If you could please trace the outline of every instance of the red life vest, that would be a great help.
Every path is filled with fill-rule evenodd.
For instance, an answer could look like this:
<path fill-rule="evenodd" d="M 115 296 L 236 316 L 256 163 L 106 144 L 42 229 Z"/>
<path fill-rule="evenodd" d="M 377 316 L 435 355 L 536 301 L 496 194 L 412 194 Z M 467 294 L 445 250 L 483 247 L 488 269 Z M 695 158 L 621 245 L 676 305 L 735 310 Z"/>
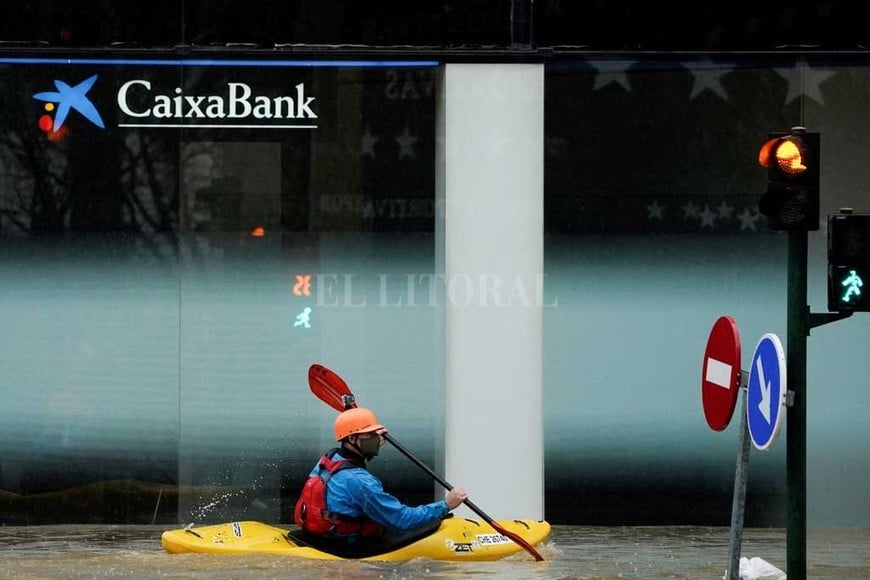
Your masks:
<path fill-rule="evenodd" d="M 336 534 L 359 534 L 364 537 L 378 536 L 383 530 L 381 525 L 367 517 L 354 518 L 330 512 L 327 507 L 327 484 L 332 475 L 343 469 L 358 467 L 364 468 L 364 465 L 351 459 L 334 460 L 330 458 L 339 450 L 337 448 L 329 451 L 321 459 L 318 465 L 319 471 L 308 479 L 304 485 L 294 511 L 294 521 L 306 532 L 320 536 Z"/>

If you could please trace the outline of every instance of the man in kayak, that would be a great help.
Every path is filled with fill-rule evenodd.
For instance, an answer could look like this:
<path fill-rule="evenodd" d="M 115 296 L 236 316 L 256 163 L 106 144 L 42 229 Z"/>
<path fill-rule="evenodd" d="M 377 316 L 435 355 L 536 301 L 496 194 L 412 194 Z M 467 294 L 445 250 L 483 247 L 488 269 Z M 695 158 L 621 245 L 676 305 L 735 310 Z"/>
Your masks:
<path fill-rule="evenodd" d="M 349 545 L 381 542 L 376 539 L 395 532 L 409 532 L 437 527 L 441 520 L 467 499 L 465 489 L 455 487 L 447 493 L 444 500 L 414 507 L 405 505 L 384 490 L 381 481 L 367 470 L 366 463 L 376 456 L 385 441 L 381 434 L 387 429 L 379 423 L 373 412 L 365 408 L 355 408 L 343 412 L 337 417 L 334 427 L 336 440 L 342 445 L 327 452 L 312 470 L 295 507 L 295 520 L 311 539 L 328 538 L 330 544 Z"/>

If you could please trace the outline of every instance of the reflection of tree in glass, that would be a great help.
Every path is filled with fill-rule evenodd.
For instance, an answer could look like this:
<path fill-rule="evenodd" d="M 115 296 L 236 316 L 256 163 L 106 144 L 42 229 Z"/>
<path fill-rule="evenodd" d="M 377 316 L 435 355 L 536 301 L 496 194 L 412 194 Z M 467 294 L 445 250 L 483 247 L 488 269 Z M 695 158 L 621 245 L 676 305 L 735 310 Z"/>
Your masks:
<path fill-rule="evenodd" d="M 176 144 L 165 136 L 159 138 L 144 132 L 130 132 L 124 138 L 119 162 L 121 167 L 120 182 L 122 186 L 124 205 L 123 221 L 134 231 L 148 232 L 153 231 L 171 232 L 177 230 L 178 220 L 178 198 L 174 162 Z"/>
<path fill-rule="evenodd" d="M 74 231 L 103 232 L 171 233 L 178 228 L 178 200 L 174 164 L 167 161 L 175 157 L 175 144 L 166 137 L 156 137 L 133 131 L 120 135 L 116 132 L 93 129 L 89 125 L 69 122 L 69 132 L 63 139 L 49 140 L 35 121 L 38 110 L 31 96 L 42 82 L 23 78 L 33 73 L 32 68 L 11 68 L 0 79 L 0 94 L 5 95 L 0 105 L 0 233 L 26 233 Z M 146 244 L 155 240 L 142 239 Z"/>
<path fill-rule="evenodd" d="M 70 201 L 64 185 L 66 168 L 66 155 L 63 149 L 65 145 L 47 147 L 35 120 L 14 114 L 15 110 L 32 110 L 27 83 L 21 83 L 11 74 L 7 78 L 0 80 L 0 92 L 3 96 L 0 113 L 0 233 L 59 231 L 67 227 Z"/>

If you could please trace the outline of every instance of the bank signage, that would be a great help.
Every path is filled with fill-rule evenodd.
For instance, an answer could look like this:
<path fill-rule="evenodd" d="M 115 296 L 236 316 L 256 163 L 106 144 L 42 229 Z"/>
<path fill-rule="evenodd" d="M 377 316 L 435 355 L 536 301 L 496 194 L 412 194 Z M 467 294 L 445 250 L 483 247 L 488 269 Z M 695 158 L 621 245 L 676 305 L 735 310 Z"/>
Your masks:
<path fill-rule="evenodd" d="M 87 95 L 99 76 L 93 75 L 72 86 L 61 80 L 55 80 L 54 84 L 57 90 L 40 92 L 33 95 L 34 99 L 44 102 L 45 113 L 39 118 L 39 125 L 44 131 L 59 132 L 62 128 L 70 112 L 74 110 L 99 128 L 104 128 L 104 123 L 98 111 Z"/>
<path fill-rule="evenodd" d="M 145 78 L 123 79 L 115 92 L 114 103 L 96 103 L 88 94 L 99 81 L 99 75 L 93 75 L 74 84 L 62 79 L 54 79 L 55 91 L 42 91 L 33 95 L 34 99 L 44 102 L 45 111 L 39 120 L 39 128 L 51 134 L 56 134 L 62 130 L 70 112 L 75 111 L 98 128 L 106 128 L 98 108 L 108 113 L 108 107 L 114 108 L 114 115 L 108 118 L 118 118 L 117 128 L 249 129 L 316 129 L 318 117 L 316 97 L 308 93 L 303 82 L 292 84 L 277 95 L 274 90 L 266 91 L 247 82 L 229 80 L 222 85 L 208 90 L 198 91 L 175 86 L 164 86 Z"/>
<path fill-rule="evenodd" d="M 186 94 L 180 86 L 167 91 L 153 86 L 148 80 L 134 79 L 123 83 L 117 93 L 117 106 L 122 113 L 141 122 L 134 123 L 119 123 L 120 127 L 155 127 L 166 126 L 166 121 L 180 122 L 184 120 L 192 120 L 197 123 L 214 122 L 218 124 L 225 119 L 248 120 L 254 123 L 246 127 L 263 126 L 274 129 L 274 124 L 263 124 L 264 120 L 295 121 L 291 128 L 312 128 L 316 126 L 312 121 L 318 117 L 313 108 L 315 97 L 306 95 L 304 83 L 297 83 L 292 94 L 272 97 L 255 93 L 251 86 L 242 82 L 228 82 L 218 94 Z M 145 105 L 130 105 L 134 93 L 140 103 L 144 101 Z M 173 123 L 168 126 L 175 127 L 179 126 Z M 278 125 L 284 129 L 289 125 Z"/>

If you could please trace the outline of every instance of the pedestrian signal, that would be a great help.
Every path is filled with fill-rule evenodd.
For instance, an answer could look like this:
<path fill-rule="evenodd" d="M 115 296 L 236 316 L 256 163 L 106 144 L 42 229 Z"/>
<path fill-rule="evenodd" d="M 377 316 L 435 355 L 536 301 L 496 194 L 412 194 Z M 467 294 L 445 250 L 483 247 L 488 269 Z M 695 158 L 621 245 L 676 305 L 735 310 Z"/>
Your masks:
<path fill-rule="evenodd" d="M 839 213 L 829 216 L 828 223 L 828 310 L 833 311 L 870 311 L 870 235 L 870 214 Z"/>

